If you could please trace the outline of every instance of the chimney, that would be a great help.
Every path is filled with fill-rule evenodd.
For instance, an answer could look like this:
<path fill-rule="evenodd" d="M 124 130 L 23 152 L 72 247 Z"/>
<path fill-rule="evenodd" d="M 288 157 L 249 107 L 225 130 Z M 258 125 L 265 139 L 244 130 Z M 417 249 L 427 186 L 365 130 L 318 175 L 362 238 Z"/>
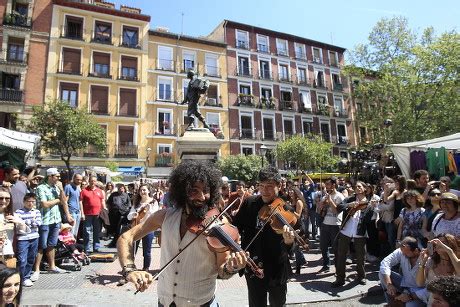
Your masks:
<path fill-rule="evenodd" d="M 134 14 L 141 14 L 141 9 L 137 8 L 135 8 L 123 5 L 120 5 L 120 11 L 126 12 Z"/>
<path fill-rule="evenodd" d="M 94 3 L 95 5 L 106 8 L 111 9 L 115 9 L 115 5 L 114 3 L 106 2 L 102 0 L 95 0 Z"/>
<path fill-rule="evenodd" d="M 167 33 L 169 32 L 169 28 L 161 26 L 158 26 L 156 29 L 156 31 L 161 32 Z"/>

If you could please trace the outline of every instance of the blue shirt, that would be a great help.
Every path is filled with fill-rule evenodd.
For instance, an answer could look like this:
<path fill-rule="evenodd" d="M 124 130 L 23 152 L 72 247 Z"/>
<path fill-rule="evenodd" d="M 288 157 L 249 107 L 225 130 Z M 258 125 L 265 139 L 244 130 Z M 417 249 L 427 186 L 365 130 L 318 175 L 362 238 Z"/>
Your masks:
<path fill-rule="evenodd" d="M 79 205 L 80 197 L 80 191 L 81 193 L 80 187 L 76 186 L 75 185 L 70 183 L 65 186 L 64 191 L 67 198 L 68 196 L 68 200 L 67 202 L 69 206 L 69 211 L 72 213 L 80 213 L 80 203 Z"/>

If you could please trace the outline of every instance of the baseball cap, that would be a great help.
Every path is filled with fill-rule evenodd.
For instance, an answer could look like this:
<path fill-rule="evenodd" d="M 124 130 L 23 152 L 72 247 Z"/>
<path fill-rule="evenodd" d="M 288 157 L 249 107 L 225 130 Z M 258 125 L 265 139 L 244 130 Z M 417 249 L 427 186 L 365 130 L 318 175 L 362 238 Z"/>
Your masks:
<path fill-rule="evenodd" d="M 224 184 L 227 184 L 229 180 L 228 177 L 224 176 L 221 178 L 221 179 Z"/>
<path fill-rule="evenodd" d="M 57 175 L 60 174 L 57 168 L 48 168 L 46 172 L 47 176 Z"/>

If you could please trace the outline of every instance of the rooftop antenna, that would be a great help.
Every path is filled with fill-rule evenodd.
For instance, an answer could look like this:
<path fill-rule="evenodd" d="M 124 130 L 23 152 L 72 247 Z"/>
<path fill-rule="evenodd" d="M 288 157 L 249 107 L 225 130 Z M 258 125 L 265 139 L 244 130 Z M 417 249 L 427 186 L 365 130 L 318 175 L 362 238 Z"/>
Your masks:
<path fill-rule="evenodd" d="M 333 34 L 331 31 L 330 34 L 331 44 L 335 44 L 333 42 Z"/>
<path fill-rule="evenodd" d="M 183 33 L 183 26 L 184 18 L 184 14 L 185 13 L 181 12 L 181 36 Z"/>

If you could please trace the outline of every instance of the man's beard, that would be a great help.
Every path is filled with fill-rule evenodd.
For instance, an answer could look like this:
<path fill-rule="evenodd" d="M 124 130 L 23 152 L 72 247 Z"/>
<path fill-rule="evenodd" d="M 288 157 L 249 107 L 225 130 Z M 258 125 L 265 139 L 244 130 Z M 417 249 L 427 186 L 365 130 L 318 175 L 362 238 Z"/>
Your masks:
<path fill-rule="evenodd" d="M 203 219 L 206 215 L 209 210 L 209 203 L 207 202 L 200 203 L 192 202 L 188 202 L 187 206 L 193 216 L 200 219 Z"/>

